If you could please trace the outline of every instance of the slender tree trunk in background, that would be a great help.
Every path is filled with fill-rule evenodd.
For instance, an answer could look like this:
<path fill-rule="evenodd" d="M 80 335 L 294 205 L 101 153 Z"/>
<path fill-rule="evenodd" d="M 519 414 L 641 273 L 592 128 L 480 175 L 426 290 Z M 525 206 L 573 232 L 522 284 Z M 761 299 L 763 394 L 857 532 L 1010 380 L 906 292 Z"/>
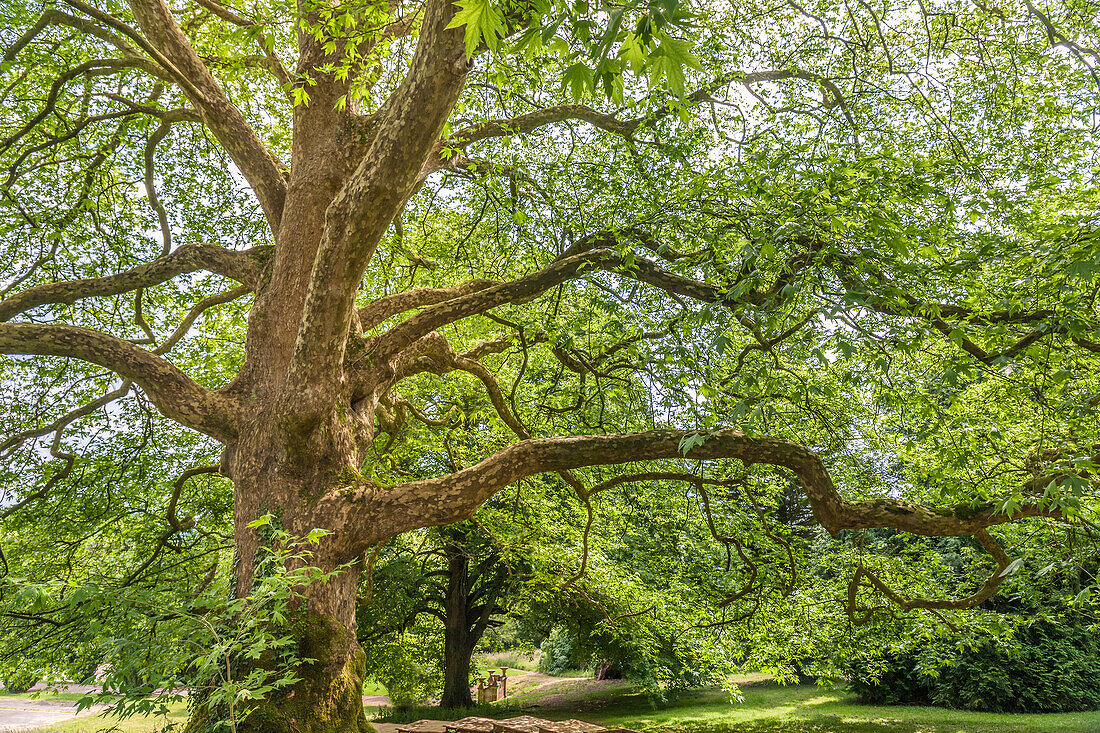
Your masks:
<path fill-rule="evenodd" d="M 444 688 L 440 705 L 446 708 L 461 708 L 473 706 L 473 701 L 470 686 L 470 673 L 472 653 L 477 641 L 471 633 L 469 614 L 469 597 L 470 593 L 469 560 L 461 531 L 457 530 L 458 535 L 446 543 L 444 549 L 448 564 L 448 583 L 445 607 L 445 618 Z"/>

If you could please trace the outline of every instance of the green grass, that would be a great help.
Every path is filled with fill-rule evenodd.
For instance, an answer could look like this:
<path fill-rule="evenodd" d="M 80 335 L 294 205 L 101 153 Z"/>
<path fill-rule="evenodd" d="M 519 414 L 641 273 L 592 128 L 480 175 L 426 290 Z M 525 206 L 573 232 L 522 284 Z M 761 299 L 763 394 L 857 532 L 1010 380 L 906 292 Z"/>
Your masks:
<path fill-rule="evenodd" d="M 0 706 L 3 706 L 5 701 L 31 700 L 58 701 L 75 702 L 86 696 L 84 693 L 63 693 L 47 691 L 22 693 L 17 694 L 0 691 Z"/>
<path fill-rule="evenodd" d="M 474 662 L 479 668 L 496 669 L 503 667 L 528 671 L 536 671 L 538 666 L 537 652 L 510 651 L 491 654 L 484 654 L 476 656 Z"/>
<path fill-rule="evenodd" d="M 576 716 L 606 725 L 617 724 L 651 733 L 670 731 L 677 733 L 920 733 L 1086 733 L 1100 731 L 1100 712 L 1038 715 L 1009 715 L 958 711 L 926 707 L 897 706 L 889 707 L 857 704 L 843 689 L 825 690 L 812 685 L 783 687 L 770 684 L 754 684 L 743 689 L 745 702 L 730 704 L 727 694 L 718 690 L 695 691 L 672 696 L 664 703 L 655 705 L 643 695 L 620 695 L 610 698 L 595 696 L 569 711 L 561 710 L 548 711 L 547 717 L 559 718 Z"/>
<path fill-rule="evenodd" d="M 146 718 L 132 718 L 121 722 L 108 716 L 88 716 L 59 723 L 40 729 L 42 733 L 97 733 L 101 731 L 110 731 L 120 733 L 159 733 L 168 723 L 177 724 L 177 730 L 181 729 L 187 718 L 187 707 L 185 702 L 169 704 L 169 713 L 166 717 Z"/>
<path fill-rule="evenodd" d="M 855 702 L 843 688 L 828 690 L 811 685 L 787 686 L 750 682 L 743 687 L 744 703 L 730 703 L 727 693 L 713 688 L 671 695 L 664 703 L 655 703 L 643 694 L 625 692 L 621 685 L 604 690 L 558 695 L 551 690 L 510 699 L 503 704 L 483 706 L 458 714 L 502 718 L 522 713 L 553 719 L 578 718 L 606 725 L 620 725 L 648 733 L 871 733 L 1100 733 L 1100 712 L 1033 715 L 1011 715 L 958 711 L 926 707 L 861 705 Z M 386 716 L 392 722 L 441 717 L 439 708 L 419 708 Z M 567 689 L 577 683 L 564 682 L 559 689 Z"/>
<path fill-rule="evenodd" d="M 844 689 L 825 690 L 814 686 L 780 686 L 749 681 L 743 688 L 745 702 L 731 704 L 726 694 L 718 689 L 700 690 L 671 695 L 666 701 L 657 704 L 642 694 L 631 693 L 620 684 L 600 689 L 582 688 L 578 694 L 556 694 L 552 691 L 534 696 L 511 698 L 504 704 L 483 706 L 458 714 L 503 718 L 523 712 L 553 719 L 577 717 L 607 725 L 621 725 L 649 733 L 881 733 L 1100 733 L 1100 712 L 1034 715 L 1008 715 L 957 711 L 925 707 L 891 707 L 862 705 L 854 702 Z M 119 733 L 155 733 L 167 722 L 183 723 L 187 714 L 184 703 L 173 705 L 167 719 L 126 721 L 117 725 Z M 52 733 L 93 733 L 111 725 L 111 719 L 90 717 L 57 724 L 43 730 Z M 387 717 L 397 722 L 425 717 L 440 718 L 439 708 L 420 708 Z M 563 688 L 579 687 L 576 681 L 561 682 Z M 377 709 L 368 708 L 368 716 Z"/>
<path fill-rule="evenodd" d="M 362 694 L 366 696 L 379 696 L 388 694 L 386 687 L 382 684 L 374 680 L 367 680 L 364 685 Z"/>

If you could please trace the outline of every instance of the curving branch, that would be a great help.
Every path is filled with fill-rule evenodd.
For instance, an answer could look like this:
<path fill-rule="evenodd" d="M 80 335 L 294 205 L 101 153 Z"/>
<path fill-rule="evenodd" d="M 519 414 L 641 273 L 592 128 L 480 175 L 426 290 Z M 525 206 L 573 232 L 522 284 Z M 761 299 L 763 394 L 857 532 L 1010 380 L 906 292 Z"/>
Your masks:
<path fill-rule="evenodd" d="M 997 565 L 980 589 L 968 596 L 960 598 L 938 599 L 904 596 L 892 589 L 873 572 L 861 564 L 848 584 L 847 610 L 849 617 L 855 625 L 863 625 L 872 617 L 874 609 L 858 605 L 858 592 L 864 584 L 872 586 L 904 610 L 964 610 L 976 607 L 993 595 L 1009 574 L 1005 572 L 1011 561 L 1001 544 L 983 528 L 973 533 L 974 537 L 990 555 Z"/>
<path fill-rule="evenodd" d="M 0 513 L 0 520 L 8 517 L 33 502 L 47 497 L 55 486 L 67 477 L 71 473 L 77 457 L 63 448 L 61 442 L 64 430 L 60 429 L 55 432 L 54 438 L 50 445 L 50 455 L 54 458 L 60 459 L 64 462 L 61 468 L 53 472 L 49 479 L 41 486 L 18 501 L 5 507 Z"/>
<path fill-rule="evenodd" d="M 135 48 L 126 42 L 123 37 L 85 19 L 79 18 L 54 8 L 46 8 L 34 25 L 29 28 L 8 48 L 0 59 L 5 62 L 11 61 L 46 28 L 57 25 L 70 27 L 78 31 L 98 38 L 108 43 L 124 53 L 131 55 L 137 55 Z"/>
<path fill-rule="evenodd" d="M 388 361 L 427 334 L 443 326 L 473 315 L 484 313 L 500 305 L 525 302 L 564 282 L 594 270 L 610 271 L 656 287 L 666 292 L 706 302 L 718 302 L 730 307 L 745 304 L 762 302 L 769 293 L 751 291 L 732 298 L 724 288 L 675 274 L 660 267 L 653 261 L 635 256 L 628 259 L 618 252 L 607 248 L 616 244 L 623 233 L 602 232 L 591 237 L 591 242 L 579 252 L 569 250 L 561 257 L 546 267 L 523 278 L 482 288 L 470 294 L 450 299 L 425 309 L 395 326 L 377 338 L 373 346 L 380 358 Z"/>
<path fill-rule="evenodd" d="M 1055 320 L 1056 312 L 1049 309 L 1006 309 L 984 312 L 970 307 L 921 299 L 899 287 L 890 286 L 882 292 L 877 292 L 874 286 L 889 283 L 891 279 L 875 268 L 864 274 L 853 259 L 841 256 L 833 256 L 828 259 L 833 271 L 847 291 L 848 297 L 854 297 L 862 305 L 880 314 L 906 318 L 917 318 L 926 322 L 976 360 L 985 364 L 991 364 L 1001 359 L 1012 359 L 1046 336 L 1067 332 L 1065 326 Z M 962 331 L 962 326 L 967 324 L 984 326 L 1031 325 L 1030 330 L 1016 338 L 1001 350 L 992 352 L 977 344 Z M 1071 337 L 1071 341 L 1087 348 L 1078 337 Z"/>
<path fill-rule="evenodd" d="M 165 520 L 170 527 L 159 537 L 150 556 L 122 582 L 121 586 L 129 586 L 142 575 L 146 569 L 153 564 L 167 545 L 170 539 L 176 535 L 194 528 L 196 524 L 195 518 L 190 516 L 180 519 L 177 515 L 177 509 L 184 485 L 193 477 L 218 473 L 220 467 L 216 464 L 193 467 L 184 471 L 173 484 L 173 488 L 165 514 Z"/>
<path fill-rule="evenodd" d="M 680 446 L 697 431 L 656 430 L 638 433 L 528 439 L 516 443 L 470 467 L 445 476 L 399 484 L 383 491 L 373 486 L 361 486 L 351 493 L 350 502 L 367 499 L 381 506 L 379 515 L 364 518 L 363 536 L 370 540 L 378 531 L 400 532 L 418 526 L 449 524 L 470 517 L 483 502 L 514 481 L 539 473 L 567 471 L 584 467 L 667 459 L 707 460 L 736 459 L 747 465 L 764 464 L 788 469 L 795 474 L 811 504 L 815 519 L 833 535 L 844 529 L 890 528 L 924 536 L 974 535 L 986 528 L 1028 517 L 1062 518 L 1060 510 L 1050 510 L 1035 502 L 1026 503 L 1012 516 L 1002 513 L 991 503 L 938 508 L 893 498 L 849 501 L 841 497 L 819 455 L 802 445 L 777 438 L 749 436 L 738 430 L 724 430 L 706 434 L 704 442 L 683 453 Z M 324 497 L 324 502 L 346 502 L 342 493 Z M 386 517 L 386 526 L 378 525 L 378 517 Z"/>
<path fill-rule="evenodd" d="M 253 288 L 249 285 L 243 285 L 236 288 L 210 296 L 195 304 L 172 334 L 159 346 L 153 350 L 153 354 L 162 355 L 168 353 L 187 333 L 201 314 L 212 307 L 237 300 L 252 292 Z"/>
<path fill-rule="evenodd" d="M 13 146 L 57 109 L 58 101 L 62 91 L 69 82 L 81 77 L 103 76 L 120 73 L 133 68 L 142 68 L 148 70 L 150 66 L 147 60 L 131 57 L 120 59 L 115 58 L 103 59 L 95 59 L 84 62 L 58 75 L 51 84 L 42 107 L 37 113 L 10 135 L 0 140 L 0 152 L 4 152 Z M 6 186 L 14 180 L 21 161 L 36 150 L 32 148 L 23 153 L 10 168 Z M 102 116 L 98 119 L 109 119 L 130 113 Z M 50 140 L 47 145 L 54 145 L 58 141 Z"/>
<path fill-rule="evenodd" d="M 357 310 L 361 328 L 364 332 L 376 327 L 389 318 L 414 308 L 429 306 L 497 284 L 494 280 L 476 279 L 452 287 L 444 288 L 419 288 L 405 291 L 382 297 Z"/>
<path fill-rule="evenodd" d="M 161 256 L 168 255 L 172 249 L 172 239 L 171 228 L 167 213 L 160 199 L 156 188 L 155 173 L 155 153 L 157 145 L 161 142 L 171 129 L 171 123 L 167 120 L 162 118 L 161 122 L 148 139 L 144 149 L 144 183 L 148 200 L 157 217 L 161 231 L 162 241 Z"/>
<path fill-rule="evenodd" d="M 96 399 L 77 408 L 67 413 L 48 425 L 37 428 L 25 430 L 10 436 L 0 445 L 0 456 L 19 447 L 27 440 L 44 436 L 52 432 L 59 432 L 72 423 L 121 398 L 128 394 L 132 386 L 131 381 L 124 381 L 120 387 L 105 394 Z"/>
<path fill-rule="evenodd" d="M 55 434 L 50 446 L 51 457 L 62 459 L 65 465 L 59 470 L 54 472 L 43 485 L 19 501 L 5 507 L 0 513 L 0 519 L 6 518 L 28 504 L 46 497 L 58 483 L 70 474 L 75 463 L 75 456 L 62 448 L 61 441 L 64 429 L 77 420 L 92 413 L 129 393 L 133 383 L 127 380 L 116 389 L 103 395 L 99 398 L 67 413 L 50 424 L 40 428 L 23 431 L 9 437 L 0 447 L 0 454 L 10 451 L 22 445 L 26 440 L 43 436 L 51 432 Z"/>
<path fill-rule="evenodd" d="M 164 0 L 130 0 L 131 8 L 148 42 L 133 33 L 128 33 L 133 41 L 171 72 L 214 136 L 234 161 L 256 194 L 272 231 L 277 233 L 280 225 L 287 187 L 287 169 L 265 146 L 237 108 L 220 87 L 210 71 L 195 51 L 178 25 Z M 98 19 L 104 14 L 78 0 L 65 0 L 69 4 Z"/>
<path fill-rule="evenodd" d="M 48 324 L 21 324 L 0 324 L 0 353 L 9 354 L 55 356 L 78 359 L 102 366 L 139 385 L 164 415 L 186 426 L 225 442 L 235 435 L 236 405 L 223 395 L 203 388 L 172 364 L 130 342 L 90 329 L 75 326 Z"/>
<path fill-rule="evenodd" d="M 165 282 L 179 275 L 204 270 L 236 280 L 250 286 L 254 286 L 270 250 L 271 246 L 261 246 L 242 251 L 235 251 L 207 243 L 194 243 L 181 246 L 174 251 L 150 262 L 120 273 L 102 277 L 51 283 L 34 287 L 0 301 L 0 321 L 7 321 L 17 315 L 39 306 L 57 303 L 72 303 L 80 299 L 116 295 Z"/>
<path fill-rule="evenodd" d="M 625 120 L 580 104 L 568 104 L 544 108 L 509 118 L 488 120 L 462 128 L 437 145 L 421 173 L 421 180 L 437 170 L 463 168 L 471 164 L 471 160 L 456 153 L 456 149 L 464 151 L 472 144 L 488 139 L 527 134 L 551 124 L 572 121 L 588 123 L 594 127 L 617 135 L 632 143 L 638 132 L 673 114 L 678 107 L 666 104 L 644 115 Z M 854 123 L 848 111 L 844 95 L 832 80 L 817 73 L 796 69 L 780 69 L 754 72 L 725 74 L 699 89 L 685 96 L 684 101 L 689 104 L 699 104 L 710 100 L 715 92 L 734 83 L 750 87 L 754 84 L 793 80 L 807 81 L 818 85 L 823 91 L 823 105 L 827 111 L 839 106 L 854 129 Z M 479 168 L 493 167 L 482 163 L 475 163 Z M 444 150 L 449 150 L 448 157 L 444 157 Z"/>

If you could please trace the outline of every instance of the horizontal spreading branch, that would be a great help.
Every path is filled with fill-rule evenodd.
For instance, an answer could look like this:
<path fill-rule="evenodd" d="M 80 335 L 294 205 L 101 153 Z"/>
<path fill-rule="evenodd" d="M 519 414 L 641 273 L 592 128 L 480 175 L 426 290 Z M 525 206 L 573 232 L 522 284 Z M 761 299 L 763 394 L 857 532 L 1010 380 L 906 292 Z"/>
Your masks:
<path fill-rule="evenodd" d="M 0 321 L 7 321 L 17 315 L 39 306 L 58 303 L 71 303 L 81 299 L 116 295 L 159 284 L 183 274 L 203 270 L 218 274 L 251 286 L 255 284 L 270 247 L 262 246 L 243 251 L 232 251 L 213 244 L 197 243 L 181 246 L 171 253 L 121 273 L 102 277 L 44 284 L 27 290 L 0 301 Z"/>
<path fill-rule="evenodd" d="M 846 529 L 890 528 L 924 536 L 950 536 L 973 535 L 989 527 L 1028 517 L 1061 518 L 1060 513 L 1030 502 L 1010 517 L 991 504 L 938 508 L 893 498 L 849 501 L 840 496 L 821 458 L 813 451 L 797 443 L 769 437 L 752 437 L 734 429 L 707 434 L 703 443 L 693 447 L 685 454 L 680 451 L 684 440 L 699 434 L 691 431 L 657 430 L 639 433 L 530 439 L 519 441 L 474 465 L 446 476 L 403 483 L 388 489 L 360 486 L 351 498 L 380 503 L 392 529 L 397 532 L 419 526 L 449 524 L 469 517 L 492 495 L 519 479 L 540 473 L 565 471 L 596 465 L 611 465 L 663 459 L 711 460 L 736 459 L 747 465 L 762 464 L 788 469 L 797 477 L 812 507 L 815 518 L 832 535 Z M 324 501 L 346 500 L 335 496 Z"/>
<path fill-rule="evenodd" d="M 74 422 L 93 413 L 128 394 L 132 386 L 131 382 L 125 380 L 119 387 L 69 412 L 44 426 L 23 431 L 10 436 L 0 444 L 0 455 L 6 454 L 13 450 L 22 446 L 25 441 L 61 431 Z"/>
<path fill-rule="evenodd" d="M 491 120 L 464 128 L 456 132 L 448 139 L 447 144 L 452 147 L 463 148 L 471 144 L 485 139 L 527 133 L 546 125 L 558 122 L 573 120 L 587 122 L 596 127 L 627 137 L 632 135 L 644 118 L 624 121 L 610 115 L 602 113 L 585 105 L 571 104 L 546 108 L 504 120 Z"/>
<path fill-rule="evenodd" d="M 0 353 L 9 354 L 54 356 L 79 359 L 102 366 L 139 385 L 164 415 L 186 426 L 223 441 L 230 439 L 236 433 L 233 423 L 234 409 L 228 398 L 200 386 L 172 364 L 132 343 L 95 330 L 67 325 L 0 324 Z"/>
<path fill-rule="evenodd" d="M 378 338 L 375 346 L 380 357 L 385 360 L 391 359 L 427 334 L 450 323 L 482 313 L 504 304 L 525 302 L 564 282 L 594 270 L 613 271 L 659 288 L 667 292 L 708 302 L 726 302 L 727 296 L 722 288 L 672 273 L 643 258 L 634 257 L 628 265 L 623 255 L 613 250 L 595 247 L 583 252 L 562 257 L 546 267 L 523 278 L 482 288 L 472 293 L 447 300 L 427 308 L 395 326 Z M 615 242 L 615 233 L 607 233 L 604 246 Z"/>
<path fill-rule="evenodd" d="M 382 297 L 357 310 L 362 330 L 367 331 L 379 325 L 389 318 L 414 308 L 430 306 L 498 284 L 490 280 L 476 279 L 452 287 L 444 288 L 418 288 Z"/>
<path fill-rule="evenodd" d="M 465 127 L 453 133 L 443 146 L 465 150 L 471 144 L 488 139 L 525 134 L 550 124 L 569 121 L 585 122 L 599 129 L 616 134 L 629 140 L 640 130 L 674 114 L 678 106 L 666 104 L 642 116 L 626 119 L 622 119 L 581 104 L 567 104 L 544 108 L 509 118 L 489 120 Z M 701 88 L 685 96 L 685 101 L 691 105 L 708 101 L 715 92 L 734 83 L 750 86 L 754 84 L 794 80 L 806 81 L 816 84 L 825 91 L 824 106 L 828 109 L 845 104 L 845 99 L 839 88 L 828 78 L 815 73 L 796 69 L 782 69 L 723 75 Z"/>

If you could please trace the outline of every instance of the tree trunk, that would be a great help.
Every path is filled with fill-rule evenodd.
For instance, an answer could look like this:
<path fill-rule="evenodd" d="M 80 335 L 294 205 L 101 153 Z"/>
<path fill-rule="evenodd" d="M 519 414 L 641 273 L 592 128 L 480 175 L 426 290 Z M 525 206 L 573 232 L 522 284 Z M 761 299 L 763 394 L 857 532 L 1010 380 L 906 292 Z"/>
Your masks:
<path fill-rule="evenodd" d="M 367 733 L 371 730 L 366 721 L 362 701 L 362 689 L 365 673 L 365 657 L 346 618 L 331 608 L 327 613 L 321 609 L 332 596 L 341 596 L 354 591 L 359 572 L 347 571 L 327 584 L 307 589 L 307 602 L 293 612 L 277 633 L 292 635 L 298 642 L 294 655 L 300 660 L 293 672 L 300 680 L 291 686 L 269 694 L 266 699 L 235 709 L 236 731 L 240 733 Z M 209 720 L 225 720 L 230 717 L 227 709 L 209 710 L 200 704 L 194 705 L 185 733 L 207 733 Z M 242 666 L 238 676 L 246 675 L 249 668 Z"/>
<path fill-rule="evenodd" d="M 300 681 L 255 706 L 237 728 L 238 733 L 367 733 L 371 730 L 366 721 L 362 700 L 362 689 L 365 673 L 365 657 L 353 633 L 339 620 L 303 609 L 290 621 L 288 630 L 298 638 L 298 658 L 316 660 L 311 662 L 300 662 L 295 672 Z"/>
<path fill-rule="evenodd" d="M 357 465 L 357 456 L 345 448 L 351 444 L 337 419 L 328 424 L 323 443 L 303 437 L 288 446 L 280 440 L 278 427 L 257 420 L 252 430 L 244 433 L 224 466 L 236 484 L 234 588 L 238 597 L 248 597 L 255 584 L 261 549 L 275 527 L 299 539 L 315 528 L 327 528 L 331 534 L 306 547 L 312 554 L 305 562 L 326 572 L 341 570 L 327 582 L 315 582 L 299 589 L 303 596 L 277 633 L 290 635 L 298 642 L 293 654 L 298 661 L 293 673 L 300 680 L 289 687 L 269 693 L 265 700 L 245 703 L 236 711 L 238 733 L 368 733 L 362 702 L 365 658 L 355 634 L 355 602 L 361 567 L 360 552 L 348 541 L 348 515 L 337 512 L 321 498 L 341 481 L 348 469 L 339 466 Z M 208 720 L 228 719 L 228 711 L 204 709 L 201 703 L 195 705 L 185 733 L 206 733 Z M 271 524 L 257 528 L 248 526 L 257 518 L 271 514 Z M 371 507 L 365 504 L 360 510 L 368 517 Z M 237 672 L 238 679 L 249 673 L 246 667 Z M 261 660 L 255 664 L 270 666 L 274 662 Z"/>
<path fill-rule="evenodd" d="M 460 530 L 455 530 L 457 534 L 453 541 L 446 542 L 444 547 L 448 562 L 448 587 L 446 599 L 445 616 L 444 688 L 440 704 L 443 708 L 463 708 L 473 706 L 469 680 L 472 654 L 476 641 L 470 632 L 470 620 L 467 615 L 470 589 L 469 563 L 463 535 Z"/>

